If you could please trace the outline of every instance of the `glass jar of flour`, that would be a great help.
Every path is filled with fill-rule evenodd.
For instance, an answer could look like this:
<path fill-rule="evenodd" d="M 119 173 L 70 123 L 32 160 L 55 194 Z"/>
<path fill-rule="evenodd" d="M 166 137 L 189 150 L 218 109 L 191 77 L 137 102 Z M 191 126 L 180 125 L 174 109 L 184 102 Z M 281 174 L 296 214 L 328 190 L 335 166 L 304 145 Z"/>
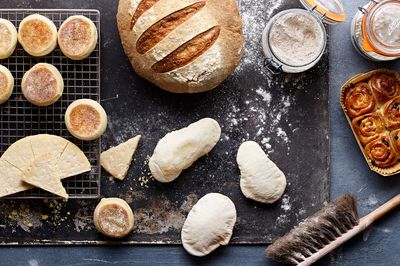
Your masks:
<path fill-rule="evenodd" d="M 264 66 L 272 73 L 277 74 L 282 72 L 291 73 L 298 73 L 303 72 L 313 67 L 321 58 L 325 50 L 327 43 L 327 34 L 323 22 L 330 24 L 336 24 L 345 21 L 346 16 L 344 10 L 343 3 L 339 0 L 299 0 L 306 9 L 291 9 L 283 11 L 274 16 L 268 23 L 263 31 L 262 38 L 262 44 L 265 56 Z"/>
<path fill-rule="evenodd" d="M 352 41 L 355 48 L 361 55 L 370 60 L 377 61 L 385 61 L 394 60 L 400 58 L 400 0 L 383 0 L 381 1 L 375 0 L 362 7 L 360 7 L 353 19 L 351 27 Z"/>

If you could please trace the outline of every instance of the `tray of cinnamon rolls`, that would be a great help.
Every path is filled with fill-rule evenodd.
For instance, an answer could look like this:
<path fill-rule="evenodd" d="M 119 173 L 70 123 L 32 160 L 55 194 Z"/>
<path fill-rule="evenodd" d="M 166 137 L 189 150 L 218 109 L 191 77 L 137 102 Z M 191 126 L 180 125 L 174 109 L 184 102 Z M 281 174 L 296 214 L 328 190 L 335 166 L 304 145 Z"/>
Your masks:
<path fill-rule="evenodd" d="M 400 173 L 400 74 L 394 71 L 383 69 L 379 69 L 364 74 L 360 74 L 354 77 L 345 84 L 341 89 L 340 99 L 342 108 L 350 125 L 362 152 L 370 168 L 374 171 L 384 176 L 389 176 Z"/>

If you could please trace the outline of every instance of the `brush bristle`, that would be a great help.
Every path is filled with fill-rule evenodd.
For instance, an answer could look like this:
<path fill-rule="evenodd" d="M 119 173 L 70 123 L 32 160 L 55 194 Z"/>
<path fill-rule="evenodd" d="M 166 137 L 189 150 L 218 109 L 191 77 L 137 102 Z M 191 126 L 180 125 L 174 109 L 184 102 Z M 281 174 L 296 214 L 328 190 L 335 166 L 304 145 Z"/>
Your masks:
<path fill-rule="evenodd" d="M 319 211 L 306 219 L 284 236 L 280 238 L 267 248 L 267 255 L 275 260 L 295 265 L 300 263 L 313 254 L 358 224 L 359 220 L 355 200 L 351 195 L 347 194 L 336 199 L 336 201 L 329 204 Z"/>

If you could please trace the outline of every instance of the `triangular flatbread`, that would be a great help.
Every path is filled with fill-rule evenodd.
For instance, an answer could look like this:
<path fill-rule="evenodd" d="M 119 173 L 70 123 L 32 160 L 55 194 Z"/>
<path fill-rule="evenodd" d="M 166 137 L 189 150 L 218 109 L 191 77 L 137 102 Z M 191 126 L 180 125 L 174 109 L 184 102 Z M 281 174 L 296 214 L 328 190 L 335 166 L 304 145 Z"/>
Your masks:
<path fill-rule="evenodd" d="M 33 136 L 29 136 L 19 140 L 12 144 L 4 153 L 1 158 L 17 168 L 22 171 L 25 171 L 30 165 L 34 159 L 34 155 L 32 149 L 30 140 Z"/>
<path fill-rule="evenodd" d="M 91 171 L 91 165 L 89 161 L 85 155 L 76 145 L 71 142 L 70 141 L 61 155 L 58 161 L 58 168 L 60 175 L 62 179 L 80 174 L 86 172 Z"/>
<path fill-rule="evenodd" d="M 101 153 L 100 160 L 102 167 L 113 176 L 118 179 L 123 180 L 126 176 L 131 163 L 135 152 L 141 137 L 141 134 L 119 145 Z"/>
<path fill-rule="evenodd" d="M 0 159 L 0 197 L 2 197 L 6 196 L 26 190 L 27 188 L 31 188 L 34 187 L 22 181 L 21 177 L 22 173 L 19 169 L 14 166 L 10 164 L 6 161 L 2 159 Z"/>
<path fill-rule="evenodd" d="M 45 154 L 48 156 L 60 157 L 64 150 L 68 144 L 69 141 L 61 137 L 53 135 L 43 134 L 39 134 L 41 135 L 36 135 L 31 137 L 30 140 L 34 157 L 37 158 L 42 156 Z"/>
<path fill-rule="evenodd" d="M 29 169 L 22 174 L 22 180 L 30 184 L 45 190 L 51 193 L 67 199 L 68 195 L 66 191 L 61 182 L 61 178 L 59 172 L 57 168 L 57 159 L 53 157 L 45 156 L 41 156 L 43 157 L 36 158 Z"/>

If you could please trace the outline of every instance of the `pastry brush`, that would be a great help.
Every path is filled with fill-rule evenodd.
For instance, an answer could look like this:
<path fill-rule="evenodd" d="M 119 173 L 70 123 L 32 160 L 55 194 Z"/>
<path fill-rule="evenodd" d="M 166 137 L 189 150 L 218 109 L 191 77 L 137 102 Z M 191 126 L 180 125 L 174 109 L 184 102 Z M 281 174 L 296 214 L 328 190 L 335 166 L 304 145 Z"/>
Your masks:
<path fill-rule="evenodd" d="M 299 265 L 303 266 L 312 264 L 351 238 L 364 230 L 375 221 L 391 210 L 400 205 L 400 194 L 395 197 L 374 211 L 363 218 L 359 219 L 355 199 L 349 193 L 336 199 L 336 201 L 329 204 L 319 211 L 306 219 L 284 236 L 280 238 L 267 248 L 267 255 L 275 260 L 295 265 Z"/>

